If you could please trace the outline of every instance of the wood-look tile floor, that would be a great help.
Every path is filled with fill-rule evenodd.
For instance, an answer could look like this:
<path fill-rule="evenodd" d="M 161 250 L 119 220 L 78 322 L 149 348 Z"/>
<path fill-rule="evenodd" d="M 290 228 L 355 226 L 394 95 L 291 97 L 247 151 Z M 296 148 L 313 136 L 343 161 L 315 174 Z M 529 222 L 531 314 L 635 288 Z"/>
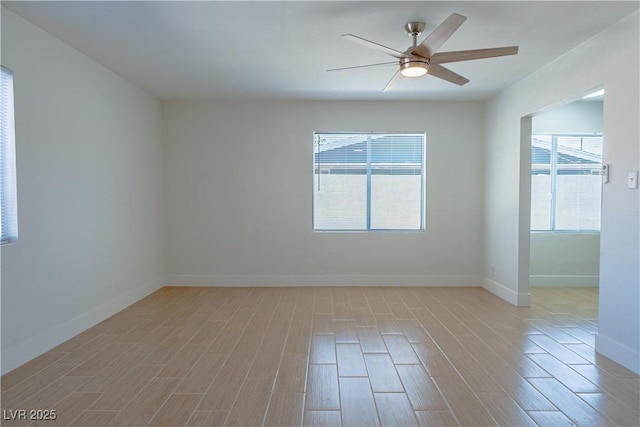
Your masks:
<path fill-rule="evenodd" d="M 531 308 L 517 308 L 478 288 L 188 288 L 166 287 L 2 377 L 2 425 L 143 426 L 377 426 L 449 425 L 486 426 L 640 425 L 639 376 L 594 352 L 594 335 L 597 329 L 597 289 L 534 289 Z M 55 421 L 10 420 L 23 409 L 28 417 L 55 410 Z"/>

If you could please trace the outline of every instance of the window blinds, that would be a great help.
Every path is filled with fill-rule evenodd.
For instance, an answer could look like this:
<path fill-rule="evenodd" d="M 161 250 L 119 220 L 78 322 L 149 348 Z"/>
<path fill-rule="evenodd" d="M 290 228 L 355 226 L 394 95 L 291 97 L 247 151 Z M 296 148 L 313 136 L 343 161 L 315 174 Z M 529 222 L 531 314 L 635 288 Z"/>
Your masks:
<path fill-rule="evenodd" d="M 2 244 L 17 241 L 17 218 L 16 185 L 15 134 L 13 84 L 13 73 L 2 66 L 1 71 L 0 94 L 0 227 L 1 233 L 0 240 Z"/>

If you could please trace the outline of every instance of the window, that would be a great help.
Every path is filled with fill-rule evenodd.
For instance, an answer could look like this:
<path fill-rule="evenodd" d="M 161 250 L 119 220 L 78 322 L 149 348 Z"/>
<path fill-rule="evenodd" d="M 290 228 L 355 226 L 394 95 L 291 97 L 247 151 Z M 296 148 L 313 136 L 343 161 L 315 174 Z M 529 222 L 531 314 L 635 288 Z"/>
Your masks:
<path fill-rule="evenodd" d="M 567 135 L 533 134 L 532 139 L 531 192 L 531 230 L 571 230 L 600 231 L 601 198 L 601 174 L 603 138 L 601 134 L 579 135 Z"/>
<path fill-rule="evenodd" d="M 326 133 L 314 132 L 313 226 L 315 231 L 424 230 L 425 133 Z"/>
<path fill-rule="evenodd" d="M 17 241 L 17 218 L 16 185 L 15 148 L 14 119 L 13 76 L 12 72 L 2 66 L 1 71 L 0 94 L 0 228 L 1 232 L 0 239 L 1 244 Z"/>

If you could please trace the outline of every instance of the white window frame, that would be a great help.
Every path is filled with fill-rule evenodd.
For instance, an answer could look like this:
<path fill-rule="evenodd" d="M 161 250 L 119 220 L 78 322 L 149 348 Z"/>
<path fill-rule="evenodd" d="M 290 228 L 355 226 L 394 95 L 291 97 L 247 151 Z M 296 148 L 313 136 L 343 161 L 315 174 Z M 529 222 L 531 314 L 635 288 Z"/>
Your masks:
<path fill-rule="evenodd" d="M 426 134 L 424 131 L 420 132 L 377 132 L 370 131 L 338 132 L 325 132 L 315 131 L 313 137 L 312 174 L 314 181 L 319 180 L 313 185 L 312 210 L 312 227 L 314 232 L 414 232 L 424 232 L 425 228 L 426 196 Z M 372 162 L 369 155 L 366 165 L 367 172 L 366 173 L 367 184 L 366 197 L 366 227 L 362 228 L 320 228 L 316 227 L 315 209 L 316 201 L 316 186 L 321 181 L 322 174 L 316 172 L 316 155 L 319 151 L 319 145 L 316 139 L 321 135 L 343 135 L 347 138 L 354 135 L 367 135 L 367 152 L 371 153 L 371 138 L 376 136 L 391 135 L 396 135 L 400 136 L 404 135 L 419 136 L 422 138 L 422 144 L 420 168 L 420 198 L 419 227 L 415 228 L 378 228 L 372 227 L 371 214 L 371 210 L 372 204 L 371 200 L 372 186 L 371 182 L 372 168 Z"/>
<path fill-rule="evenodd" d="M 0 244 L 7 244 L 17 241 L 18 235 L 17 212 L 16 169 L 15 136 L 14 102 L 13 87 L 13 74 L 11 70 L 1 66 L 0 99 Z"/>
<path fill-rule="evenodd" d="M 577 228 L 558 228 L 557 222 L 558 206 L 557 196 L 558 198 L 557 184 L 558 170 L 565 169 L 558 166 L 558 138 L 565 137 L 587 138 L 594 137 L 604 138 L 602 133 L 566 133 L 541 133 L 537 134 L 533 134 L 532 138 L 538 135 L 551 136 L 549 173 L 550 179 L 550 208 L 549 229 L 531 228 L 531 232 L 542 233 L 600 233 L 600 226 L 596 229 L 588 228 L 583 229 Z M 589 167 L 587 162 L 583 168 L 589 168 L 593 169 L 593 175 L 601 175 L 601 168 L 602 162 L 596 167 Z M 531 175 L 533 176 L 534 169 L 533 158 L 531 164 Z M 533 141 L 531 146 L 533 147 Z"/>

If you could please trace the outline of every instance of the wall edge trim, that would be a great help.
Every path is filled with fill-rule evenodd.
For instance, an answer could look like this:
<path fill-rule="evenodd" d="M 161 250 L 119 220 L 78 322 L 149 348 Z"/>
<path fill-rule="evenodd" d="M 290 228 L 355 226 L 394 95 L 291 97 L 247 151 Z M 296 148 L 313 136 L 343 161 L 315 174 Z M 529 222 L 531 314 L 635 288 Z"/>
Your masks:
<path fill-rule="evenodd" d="M 599 287 L 599 275 L 530 275 L 530 286 L 535 287 Z"/>
<path fill-rule="evenodd" d="M 531 303 L 531 293 L 518 293 L 495 281 L 485 277 L 483 280 L 483 288 L 498 297 L 518 307 L 528 307 Z"/>
<path fill-rule="evenodd" d="M 481 276 L 469 275 L 166 275 L 165 280 L 165 285 L 170 286 L 253 287 L 280 286 L 284 287 L 335 286 L 395 286 L 418 287 L 422 286 L 431 287 L 481 287 Z"/>
<path fill-rule="evenodd" d="M 164 286 L 162 277 L 158 277 L 104 303 L 92 308 L 84 313 L 51 328 L 14 346 L 7 349 L 2 348 L 1 357 L 2 363 L 1 370 L 3 375 L 44 353 L 106 319 Z"/>
<path fill-rule="evenodd" d="M 595 351 L 639 375 L 640 375 L 640 351 L 639 351 L 628 346 L 605 335 L 598 333 L 595 338 Z"/>

